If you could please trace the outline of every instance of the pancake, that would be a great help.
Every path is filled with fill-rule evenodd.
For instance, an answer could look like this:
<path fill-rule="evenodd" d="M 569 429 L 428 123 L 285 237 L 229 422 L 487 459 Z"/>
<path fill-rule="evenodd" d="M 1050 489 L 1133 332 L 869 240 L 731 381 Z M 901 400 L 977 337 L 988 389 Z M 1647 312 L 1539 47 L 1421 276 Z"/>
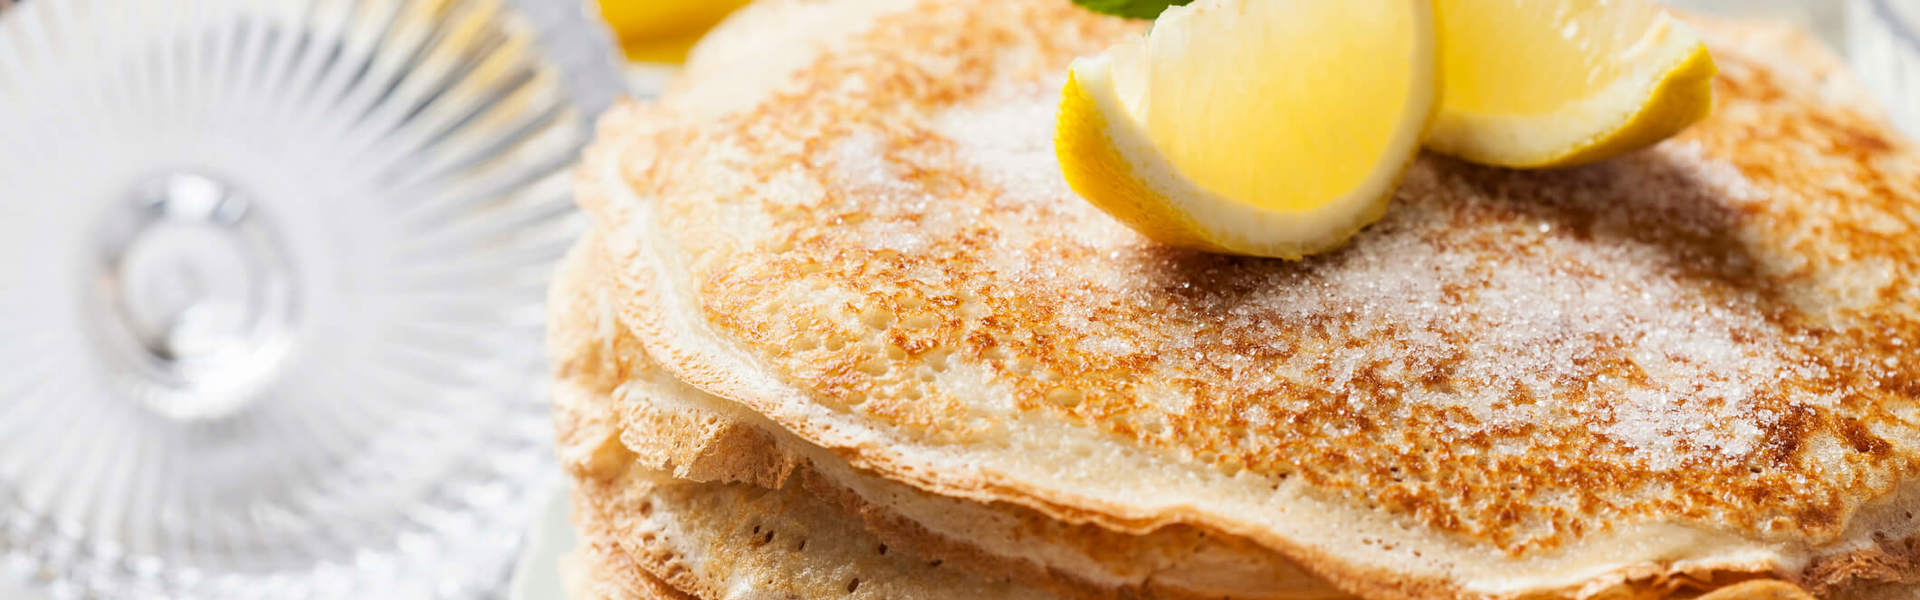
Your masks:
<path fill-rule="evenodd" d="M 739 494 L 773 494 L 818 515 L 795 528 L 799 531 L 861 531 L 896 551 L 967 569 L 978 576 L 1006 578 L 1066 598 L 1325 598 L 1346 596 L 1270 552 L 1176 528 L 1137 537 L 1052 521 L 1019 507 L 980 505 L 933 496 L 859 472 L 759 418 L 672 379 L 650 361 L 623 327 L 610 327 L 607 296 L 611 287 L 596 238 L 588 237 L 570 254 L 555 285 L 553 348 L 563 356 L 556 392 L 562 455 L 580 485 L 576 500 L 589 541 L 584 557 L 594 597 L 680 597 L 621 547 L 660 543 L 645 529 L 609 527 L 621 515 L 650 514 L 663 486 L 673 486 L 693 498 L 682 512 L 703 515 L 705 524 L 742 522 L 739 513 L 770 514 L 780 510 L 724 511 L 712 516 L 710 507 L 731 505 Z M 1690 595 L 1728 582 L 1675 577 L 1622 591 L 1660 597 Z M 844 564 L 848 558 L 814 553 L 785 557 L 796 563 Z M 733 483 L 760 487 L 761 492 L 724 491 Z M 820 567 L 784 563 L 784 571 L 810 571 Z"/>
<path fill-rule="evenodd" d="M 588 598 L 695 599 L 807 598 L 972 599 L 981 598 L 1048 599 L 1061 596 L 1010 579 L 965 570 L 913 554 L 910 548 L 889 547 L 838 506 L 795 486 L 760 487 L 753 484 L 680 480 L 651 468 L 647 461 L 620 446 L 606 374 L 611 354 L 597 351 L 602 339 L 593 337 L 605 311 L 599 294 L 576 293 L 588 274 L 589 255 L 577 248 L 564 263 L 553 297 L 559 319 L 549 333 L 555 349 L 565 354 L 556 388 L 556 421 L 563 461 L 574 480 L 574 514 L 584 542 L 575 559 L 575 596 Z"/>
<path fill-rule="evenodd" d="M 1067 598 L 1324 598 L 1345 596 L 1280 557 L 1221 538 L 1208 538 L 1175 528 L 1135 537 L 1055 522 L 1018 507 L 979 505 L 935 497 L 859 472 L 765 421 L 664 375 L 609 311 L 610 278 L 597 240 L 591 236 L 571 251 L 555 284 L 551 347 L 562 357 L 555 394 L 563 459 L 581 484 L 578 513 L 595 522 L 582 523 L 591 538 L 581 562 L 592 572 L 578 597 L 685 597 L 637 564 L 621 549 L 621 539 L 654 541 L 652 534 L 624 532 L 603 525 L 620 514 L 635 514 L 632 497 L 644 497 L 669 475 L 710 497 L 714 483 L 749 483 L 782 495 L 800 494 L 843 510 L 799 528 L 804 531 L 865 527 L 879 543 L 988 576 L 1004 576 Z M 1733 581 L 1708 577 L 1673 577 L 1620 588 L 1618 597 L 1686 597 Z M 618 481 L 631 469 L 646 473 L 639 486 Z M 608 498 L 625 495 L 628 504 L 607 509 Z M 1716 600 L 1739 600 L 1746 595 L 1721 593 Z M 726 503 L 707 498 L 689 504 L 704 506 Z M 787 565 L 786 570 L 805 571 L 814 567 Z M 716 522 L 735 522 L 737 517 L 721 515 Z M 816 555 L 788 559 L 812 562 Z"/>
<path fill-rule="evenodd" d="M 803 494 L 772 491 L 748 485 L 686 482 L 637 469 L 613 480 L 618 489 L 590 481 L 582 484 L 576 505 L 582 529 L 617 542 L 595 545 L 596 556 L 617 557 L 601 571 L 612 576 L 593 589 L 614 591 L 632 598 L 768 599 L 841 597 L 850 598 L 971 599 L 981 598 L 1042 599 L 1058 597 L 1003 580 L 997 581 L 888 548 L 859 528 L 836 519 L 838 511 Z"/>
<path fill-rule="evenodd" d="M 607 297 L 613 286 L 596 239 L 591 236 L 573 250 L 555 285 L 550 347 L 561 357 L 555 395 L 563 460 L 578 474 L 612 473 L 631 464 L 692 482 L 744 483 L 775 490 L 794 488 L 843 508 L 848 521 L 873 533 L 891 547 L 908 549 L 984 574 L 1004 574 L 1070 597 L 1250 598 L 1305 599 L 1347 597 L 1279 554 L 1244 541 L 1210 536 L 1189 527 L 1173 527 L 1138 536 L 1056 521 L 1029 509 L 1013 505 L 987 505 L 937 496 L 858 471 L 833 454 L 811 445 L 744 409 L 688 386 L 656 367 L 625 328 L 614 327 Z"/>
<path fill-rule="evenodd" d="M 566 598 L 572 600 L 699 600 L 654 576 L 639 565 L 609 536 L 602 534 L 599 539 L 583 542 L 581 546 L 563 558 L 561 565 L 568 573 L 566 581 Z"/>
<path fill-rule="evenodd" d="M 751 520 L 747 515 L 800 514 L 791 530 L 856 539 L 847 552 L 771 553 L 752 561 L 711 561 L 694 568 L 693 589 L 716 589 L 719 582 L 744 578 L 757 583 L 727 587 L 797 593 L 786 587 L 763 588 L 765 583 L 852 562 L 877 543 L 900 555 L 967 569 L 978 577 L 999 578 L 1067 598 L 1311 598 L 1343 595 L 1275 557 L 1246 556 L 1245 546 L 1160 532 L 1134 537 L 1048 522 L 1016 507 L 990 507 L 936 498 L 855 472 L 829 455 L 796 446 L 792 435 L 669 378 L 633 347 L 634 341 L 607 310 L 609 286 L 596 239 L 588 238 L 570 254 L 555 285 L 554 350 L 563 355 L 556 395 L 562 454 L 579 484 L 575 499 L 585 544 L 576 556 L 570 584 L 574 598 L 697 598 L 661 579 L 684 568 L 689 556 L 724 555 L 727 545 L 765 546 L 718 530 Z M 1729 582 L 1671 577 L 1618 590 L 1614 597 L 1684 598 Z M 1132 565 L 1151 565 L 1149 580 L 1116 587 L 1092 585 L 1062 572 L 1086 567 L 1091 558 L 1097 578 Z M 1804 596 L 1778 596 L 1779 590 L 1733 588 L 1714 589 L 1711 600 L 1805 600 Z M 862 570 L 852 578 L 915 580 L 911 560 L 906 574 Z M 651 519 L 658 510 L 670 511 L 651 527 L 613 526 L 636 515 Z M 1152 560 L 1149 548 L 1178 549 L 1185 561 Z M 774 507 L 735 508 L 761 495 L 775 496 Z M 937 593 L 909 585 L 904 597 L 941 597 Z M 628 547 L 659 558 L 647 564 L 635 560 Z M 693 531 L 664 537 L 659 529 Z M 818 597 L 819 585 L 798 597 Z M 852 484 L 840 487 L 828 473 Z M 734 571 L 769 572 L 742 577 Z M 608 374 L 633 374 L 623 381 Z"/>
<path fill-rule="evenodd" d="M 1297 263 L 1196 254 L 1153 245 L 1070 194 L 1049 149 L 1052 107 L 1067 62 L 1137 28 L 1049 0 L 926 1 L 888 12 L 809 53 L 809 61 L 719 108 L 700 100 L 730 86 L 729 73 L 693 63 L 679 90 L 655 104 L 625 104 L 606 116 L 582 167 L 579 192 L 619 267 L 621 320 L 675 378 L 744 407 L 866 472 L 948 498 L 1023 506 L 1055 520 L 1139 535 L 1181 526 L 1264 545 L 1349 592 L 1375 597 L 1581 597 L 1634 582 L 1704 573 L 1780 576 L 1820 590 L 1914 577 L 1916 396 L 1916 260 L 1915 160 L 1827 53 L 1793 34 L 1703 24 L 1722 69 L 1717 115 L 1660 147 L 1595 166 L 1551 172 L 1513 172 L 1427 157 L 1413 167 L 1387 216 L 1339 251 Z"/>

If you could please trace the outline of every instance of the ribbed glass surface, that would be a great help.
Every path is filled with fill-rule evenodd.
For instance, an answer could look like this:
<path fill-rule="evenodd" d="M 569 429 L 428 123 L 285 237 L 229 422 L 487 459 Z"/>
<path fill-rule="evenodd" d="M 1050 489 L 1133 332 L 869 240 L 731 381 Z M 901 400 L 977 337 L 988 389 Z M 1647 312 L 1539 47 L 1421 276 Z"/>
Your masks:
<path fill-rule="evenodd" d="M 1882 101 L 1897 126 L 1910 137 L 1920 140 L 1920 81 L 1920 0 L 1850 0 L 1848 4 L 1848 49 L 1849 59 L 1860 76 Z"/>
<path fill-rule="evenodd" d="M 578 231 L 568 191 L 568 170 L 589 128 L 568 79 L 535 41 L 535 26 L 489 0 L 31 0 L 0 14 L 0 475 L 0 572 L 56 597 L 371 598 L 474 597 L 497 589 L 551 466 L 542 356 L 543 300 L 550 267 Z"/>

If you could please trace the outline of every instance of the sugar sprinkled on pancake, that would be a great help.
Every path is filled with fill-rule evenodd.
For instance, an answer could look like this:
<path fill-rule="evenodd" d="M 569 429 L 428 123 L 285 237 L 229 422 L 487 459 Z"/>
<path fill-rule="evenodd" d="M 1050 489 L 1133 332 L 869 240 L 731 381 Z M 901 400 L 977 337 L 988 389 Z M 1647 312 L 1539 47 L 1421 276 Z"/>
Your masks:
<path fill-rule="evenodd" d="M 1832 92 L 1849 86 L 1828 54 L 1778 50 L 1801 42 L 1713 24 L 1704 27 L 1722 67 L 1720 113 L 1682 137 L 1647 152 L 1580 169 L 1524 174 L 1429 157 L 1414 167 L 1388 216 L 1340 251 L 1297 264 L 1170 251 L 1131 234 L 1048 178 L 1046 107 L 1067 59 L 1100 49 L 1131 26 L 1088 15 L 1062 1 L 921 2 L 831 46 L 739 110 L 715 117 L 665 103 L 622 108 L 609 117 L 582 173 L 584 195 L 623 266 L 626 321 L 675 376 L 746 407 L 880 475 L 953 497 L 1014 502 L 1066 520 L 1138 532 L 1182 522 L 1269 544 L 1356 593 L 1497 596 L 1693 570 L 1769 571 L 1821 585 L 1861 574 L 1828 565 L 1880 551 L 1894 573 L 1912 572 L 1912 560 L 1873 541 L 1914 535 L 1915 396 L 1920 395 L 1920 320 L 1908 295 L 1920 273 L 1915 157 L 1864 107 Z"/>

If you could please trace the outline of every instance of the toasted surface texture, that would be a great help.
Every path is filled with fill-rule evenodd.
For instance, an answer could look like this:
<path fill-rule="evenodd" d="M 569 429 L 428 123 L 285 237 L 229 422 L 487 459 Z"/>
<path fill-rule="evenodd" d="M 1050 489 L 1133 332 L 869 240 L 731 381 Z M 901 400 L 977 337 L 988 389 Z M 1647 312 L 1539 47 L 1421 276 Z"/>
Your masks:
<path fill-rule="evenodd" d="M 935 567 L 956 557 L 976 575 L 1037 577 L 1017 559 L 999 560 L 939 536 L 827 480 L 819 453 L 803 458 L 781 448 L 789 437 L 734 420 L 741 414 L 718 408 L 694 408 L 690 402 L 703 397 L 715 403 L 725 402 L 667 380 L 643 353 L 622 358 L 612 349 L 635 351 L 625 330 L 615 327 L 605 299 L 611 289 L 596 239 L 588 238 L 568 257 L 555 285 L 553 349 L 564 358 L 557 386 L 557 424 L 567 468 L 576 477 L 575 513 L 584 543 L 566 562 L 570 599 L 690 600 L 700 598 L 663 579 L 672 576 L 689 589 L 716 591 L 723 580 L 744 588 L 712 597 L 755 597 L 767 594 L 819 593 L 825 588 L 789 586 L 795 575 L 852 563 L 856 579 L 899 578 L 889 597 L 941 597 L 960 577 L 964 592 L 1019 590 L 1014 597 L 1048 595 L 1016 583 L 974 588 L 966 575 L 915 576 L 920 561 Z M 777 512 L 803 535 L 817 533 L 854 542 L 816 548 L 817 552 L 744 551 L 757 560 L 726 559 L 743 551 L 736 547 L 764 548 L 771 536 L 726 540 L 721 529 L 751 520 L 748 510 Z M 1339 595 L 1314 581 L 1275 581 L 1273 570 L 1298 575 L 1294 568 L 1268 564 L 1232 565 L 1217 548 L 1210 553 L 1215 560 L 1156 566 L 1159 579 L 1177 579 L 1180 570 L 1198 573 L 1209 567 L 1231 574 L 1266 570 L 1263 593 L 1212 593 L 1203 597 L 1326 597 Z M 1191 540 L 1150 536 L 1130 542 L 1118 534 L 1096 534 L 1075 526 L 1034 522 L 1031 517 L 1016 517 L 1017 527 L 1031 528 L 1013 544 L 1059 544 L 1036 536 L 1080 537 L 1079 544 L 1120 546 L 1160 543 L 1191 549 Z M 1164 598 L 1196 597 L 1192 590 L 1158 584 L 1106 590 L 1040 574 L 1045 589 L 1062 597 L 1099 598 L 1121 597 Z M 1791 600 L 1793 587 L 1732 588 L 1715 590 L 1711 600 Z M 867 547 L 884 556 L 889 546 L 899 560 L 863 565 Z M 984 507 L 965 508 L 949 502 L 936 508 L 977 515 Z M 1662 590 L 1699 591 L 1676 585 L 1637 590 L 1645 594 Z M 759 502 L 740 498 L 776 495 L 782 500 Z M 637 526 L 634 519 L 651 519 L 656 509 L 668 514 Z M 1140 560 L 1136 551 L 1115 551 L 1125 559 Z M 1007 535 L 987 523 L 985 533 Z M 857 474 L 839 473 L 842 478 L 870 479 Z M 753 482 L 765 489 L 751 490 L 742 482 Z M 836 503 L 852 512 L 832 511 Z"/>
<path fill-rule="evenodd" d="M 649 467 L 647 459 L 626 450 L 619 444 L 612 397 L 614 379 L 597 377 L 613 364 L 595 331 L 605 310 L 598 293 L 576 293 L 592 261 L 578 248 L 564 264 L 554 296 L 558 321 L 552 331 L 552 345 L 563 357 L 556 389 L 556 421 L 564 464 L 574 479 L 575 520 L 585 542 L 578 556 L 578 593 L 592 598 L 686 600 L 778 599 L 803 598 L 967 599 L 986 598 L 1029 599 L 1058 598 L 1056 594 L 1002 577 L 985 576 L 899 549 L 891 549 L 838 506 L 795 485 L 771 489 L 747 483 L 701 482 L 677 479 Z"/>
<path fill-rule="evenodd" d="M 1084 13 L 1063 0 L 930 0 L 877 16 L 754 96 L 717 111 L 691 102 L 727 73 L 695 71 L 662 103 L 620 107 L 607 117 L 581 171 L 581 201 L 598 218 L 623 282 L 613 301 L 646 350 L 681 380 L 743 406 L 861 469 L 944 496 L 1025 506 L 1056 519 L 1140 534 L 1176 524 L 1253 541 L 1282 553 L 1349 592 L 1388 597 L 1588 595 L 1631 581 L 1745 573 L 1780 575 L 1820 590 L 1913 577 L 1914 520 L 1920 320 L 1909 294 L 1920 275 L 1916 163 L 1906 143 L 1889 137 L 1827 54 L 1776 32 L 1703 24 L 1721 69 L 1718 113 L 1686 134 L 1644 152 L 1584 168 L 1526 174 L 1425 157 L 1413 167 L 1387 216 L 1340 251 L 1296 264 L 1179 252 L 1147 242 L 1066 191 L 1048 147 L 1053 103 L 1068 59 L 1098 50 L 1134 26 Z"/>
<path fill-rule="evenodd" d="M 1016 505 L 986 505 L 932 494 L 860 472 L 833 454 L 811 446 L 763 418 L 678 381 L 652 363 L 624 328 L 604 326 L 614 320 L 604 299 L 614 287 L 596 239 L 591 236 L 576 249 L 556 284 L 552 325 L 554 353 L 576 358 L 564 361 L 555 395 L 561 414 L 562 454 L 577 474 L 617 469 L 626 462 L 693 482 L 747 483 L 770 489 L 798 488 L 841 507 L 886 543 L 989 575 L 1010 576 L 1069 597 L 1102 598 L 1118 595 L 1175 598 L 1334 598 L 1346 596 L 1275 552 L 1241 540 L 1209 535 L 1189 527 L 1171 527 L 1140 536 L 1058 521 Z M 597 378 L 596 372 L 620 374 Z"/>
<path fill-rule="evenodd" d="M 1052 521 L 1019 507 L 981 505 L 935 497 L 855 471 L 827 454 L 799 447 L 793 435 L 667 376 L 616 322 L 606 299 L 614 290 L 597 238 L 590 236 L 571 253 L 555 284 L 552 348 L 563 358 L 555 393 L 561 454 L 577 482 L 576 512 L 585 542 L 576 555 L 569 583 L 575 598 L 698 598 L 664 581 L 653 569 L 675 574 L 685 567 L 679 540 L 663 542 L 658 531 L 668 526 L 699 527 L 738 520 L 729 500 L 741 493 L 799 496 L 801 531 L 829 531 L 883 544 L 930 562 L 950 564 L 990 578 L 1007 578 L 1064 598 L 1329 598 L 1343 595 L 1278 557 L 1249 551 L 1245 544 L 1174 528 L 1138 537 Z M 610 525 L 647 513 L 662 484 L 682 487 L 693 515 L 719 509 L 713 520 L 642 527 Z M 1709 578 L 1644 581 L 1615 591 L 1629 596 L 1689 596 L 1721 584 Z M 791 553 L 774 559 L 776 573 L 812 570 L 814 561 L 848 562 L 849 558 L 828 553 Z M 740 565 L 711 563 L 686 586 L 709 590 Z M 1714 600 L 1749 598 L 1741 589 L 1717 590 Z M 627 546 L 655 559 L 646 566 L 634 559 Z M 1088 584 L 1087 577 L 1123 580 L 1117 585 Z M 1893 586 L 1867 597 L 1886 597 L 1904 588 Z M 724 493 L 748 483 L 762 491 Z M 1125 580 L 1128 573 L 1150 579 Z"/>

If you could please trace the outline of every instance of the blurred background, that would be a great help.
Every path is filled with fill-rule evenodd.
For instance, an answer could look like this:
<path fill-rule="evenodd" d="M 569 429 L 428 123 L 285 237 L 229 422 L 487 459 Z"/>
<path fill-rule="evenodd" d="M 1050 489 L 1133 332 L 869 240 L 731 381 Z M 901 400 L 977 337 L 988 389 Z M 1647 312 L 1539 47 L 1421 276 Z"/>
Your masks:
<path fill-rule="evenodd" d="M 570 545 L 548 438 L 541 332 L 547 273 L 582 225 L 570 202 L 568 171 L 597 114 L 620 97 L 657 94 L 697 39 L 743 0 L 0 0 L 0 365 L 0 598 L 558 598 L 552 557 Z M 1812 30 L 1849 61 L 1907 132 L 1920 124 L 1910 87 L 1920 80 L 1920 0 L 1674 0 L 1679 8 L 1721 16 L 1791 21 Z"/>

